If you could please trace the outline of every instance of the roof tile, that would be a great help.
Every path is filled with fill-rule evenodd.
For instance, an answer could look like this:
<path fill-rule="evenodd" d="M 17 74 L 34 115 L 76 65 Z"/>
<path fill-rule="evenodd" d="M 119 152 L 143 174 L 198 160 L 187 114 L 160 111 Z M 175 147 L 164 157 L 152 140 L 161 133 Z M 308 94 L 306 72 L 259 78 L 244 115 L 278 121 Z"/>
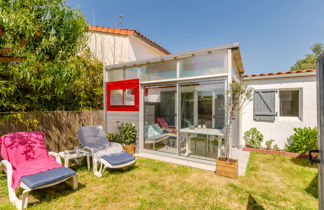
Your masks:
<path fill-rule="evenodd" d="M 120 35 L 127 36 L 136 35 L 136 36 L 152 46 L 156 48 L 166 54 L 170 54 L 171 53 L 160 45 L 155 42 L 154 42 L 135 30 L 130 29 L 126 29 L 112 28 L 108 27 L 92 26 L 91 25 L 88 27 L 90 31 L 97 32 L 107 33 Z"/>
<path fill-rule="evenodd" d="M 303 73 L 316 72 L 316 70 L 314 69 L 305 69 L 307 70 L 303 70 L 291 71 L 283 72 L 267 73 L 254 74 L 250 75 L 244 75 L 244 78 L 259 77 L 267 76 L 276 75 L 294 74 Z"/>

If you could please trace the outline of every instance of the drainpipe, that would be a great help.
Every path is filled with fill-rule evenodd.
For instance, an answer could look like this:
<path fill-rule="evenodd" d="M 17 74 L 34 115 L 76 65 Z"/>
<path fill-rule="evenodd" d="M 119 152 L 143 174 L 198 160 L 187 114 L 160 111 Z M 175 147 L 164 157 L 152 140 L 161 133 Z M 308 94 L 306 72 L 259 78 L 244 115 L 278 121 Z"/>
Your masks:
<path fill-rule="evenodd" d="M 323 53 L 318 57 L 317 62 L 317 112 L 318 132 L 319 154 L 319 178 L 318 182 L 319 194 L 318 196 L 319 200 L 319 208 L 320 210 L 324 210 L 324 53 Z"/>

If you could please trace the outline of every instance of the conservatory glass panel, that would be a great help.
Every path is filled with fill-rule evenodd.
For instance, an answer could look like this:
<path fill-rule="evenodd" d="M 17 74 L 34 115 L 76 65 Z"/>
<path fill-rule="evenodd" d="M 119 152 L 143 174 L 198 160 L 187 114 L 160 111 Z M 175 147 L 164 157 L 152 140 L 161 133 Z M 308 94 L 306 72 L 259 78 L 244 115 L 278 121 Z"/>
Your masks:
<path fill-rule="evenodd" d="M 108 79 L 109 83 L 111 81 L 117 81 L 124 80 L 124 76 L 123 69 L 114 69 L 112 70 L 108 70 Z"/>
<path fill-rule="evenodd" d="M 124 78 L 125 80 L 134 79 L 138 78 L 138 68 L 136 67 L 132 67 L 130 68 L 125 68 L 124 71 Z"/>
<path fill-rule="evenodd" d="M 197 55 L 185 58 L 179 60 L 180 64 L 180 77 L 186 77 L 205 76 L 219 74 L 226 73 L 227 71 L 227 51 L 220 51 L 222 52 L 218 52 L 209 54 Z"/>
<path fill-rule="evenodd" d="M 168 79 L 175 79 L 177 76 L 177 63 L 176 59 L 174 59 L 172 60 L 165 61 L 154 63 L 148 64 L 144 67 L 145 66 L 141 67 L 142 80 L 145 81 L 163 80 Z"/>
<path fill-rule="evenodd" d="M 123 102 L 123 89 L 119 89 L 117 90 L 111 90 L 110 95 L 110 105 L 124 105 Z"/>

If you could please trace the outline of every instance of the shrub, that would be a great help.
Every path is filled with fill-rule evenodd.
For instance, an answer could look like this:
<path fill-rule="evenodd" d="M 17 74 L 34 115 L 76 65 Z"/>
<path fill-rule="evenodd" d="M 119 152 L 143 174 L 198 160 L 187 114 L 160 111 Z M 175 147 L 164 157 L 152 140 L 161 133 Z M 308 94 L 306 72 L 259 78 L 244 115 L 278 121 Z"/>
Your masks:
<path fill-rule="evenodd" d="M 106 135 L 106 137 L 107 137 L 109 141 L 114 142 L 120 143 L 120 135 L 115 133 L 108 132 Z"/>
<path fill-rule="evenodd" d="M 295 133 L 291 136 L 289 137 L 288 142 L 285 147 L 285 150 L 289 152 L 293 152 L 298 153 L 307 154 L 309 150 L 317 149 L 318 148 L 317 139 L 317 131 L 316 127 L 314 128 L 306 127 L 304 128 L 294 128 Z"/>
<path fill-rule="evenodd" d="M 119 127 L 119 132 L 121 143 L 126 145 L 130 144 L 135 143 L 136 139 L 137 131 L 135 125 L 132 123 L 121 123 L 121 125 Z"/>
<path fill-rule="evenodd" d="M 281 150 L 280 149 L 276 143 L 273 147 L 273 149 L 279 151 L 277 150 Z"/>
<path fill-rule="evenodd" d="M 272 143 L 275 141 L 271 139 L 272 140 L 269 140 L 265 142 L 266 146 L 266 149 L 271 149 L 272 145 Z"/>
<path fill-rule="evenodd" d="M 116 142 L 126 145 L 130 144 L 135 143 L 137 133 L 135 125 L 131 123 L 127 123 L 127 122 L 125 123 L 121 123 L 121 124 L 117 126 L 118 131 L 119 132 L 115 133 L 108 132 L 106 135 L 109 140 L 109 141 Z"/>
<path fill-rule="evenodd" d="M 244 134 L 244 138 L 247 146 L 248 146 L 255 148 L 261 148 L 261 144 L 263 140 L 263 135 L 255 128 L 251 128 L 251 129 L 245 132 Z"/>

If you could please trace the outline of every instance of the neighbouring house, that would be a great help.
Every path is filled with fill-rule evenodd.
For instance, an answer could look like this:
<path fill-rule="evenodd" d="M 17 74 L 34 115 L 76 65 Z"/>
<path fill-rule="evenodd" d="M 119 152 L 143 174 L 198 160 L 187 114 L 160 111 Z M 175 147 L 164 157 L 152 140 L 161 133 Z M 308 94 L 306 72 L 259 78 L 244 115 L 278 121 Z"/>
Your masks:
<path fill-rule="evenodd" d="M 95 56 L 97 58 L 102 61 L 106 65 L 118 64 L 122 63 L 149 58 L 170 54 L 170 52 L 158 44 L 152 41 L 148 38 L 135 30 L 95 26 L 89 26 L 89 36 L 88 45 Z"/>
<path fill-rule="evenodd" d="M 317 116 L 316 81 L 316 71 L 311 69 L 308 70 L 282 72 L 254 75 L 245 75 L 243 81 L 248 83 L 250 87 L 254 88 L 254 92 L 253 101 L 244 108 L 241 119 L 242 121 L 241 136 L 243 136 L 244 132 L 254 127 L 258 129 L 264 136 L 263 147 L 266 140 L 274 140 L 273 145 L 276 144 L 283 149 L 288 140 L 289 136 L 294 133 L 293 128 L 304 127 L 317 127 Z M 242 141 L 242 145 L 244 145 L 244 141 Z"/>

